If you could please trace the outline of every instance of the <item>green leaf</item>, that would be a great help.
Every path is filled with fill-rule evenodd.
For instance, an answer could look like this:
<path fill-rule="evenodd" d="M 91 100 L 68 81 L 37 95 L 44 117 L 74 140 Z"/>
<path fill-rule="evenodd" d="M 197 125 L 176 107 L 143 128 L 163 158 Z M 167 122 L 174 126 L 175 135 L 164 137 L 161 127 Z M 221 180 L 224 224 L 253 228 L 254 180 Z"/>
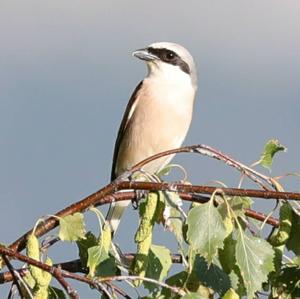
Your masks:
<path fill-rule="evenodd" d="M 236 248 L 236 260 L 240 270 L 247 292 L 248 298 L 252 298 L 257 290 L 260 290 L 263 282 L 267 281 L 269 273 L 274 270 L 273 257 L 274 259 L 274 252 L 270 244 L 263 239 L 259 238 L 249 235 L 245 234 L 241 228 L 238 234 Z"/>
<path fill-rule="evenodd" d="M 247 294 L 245 286 L 243 282 L 243 279 L 240 273 L 240 271 L 237 265 L 234 265 L 233 269 L 229 274 L 230 279 L 231 283 L 231 288 L 233 288 L 238 295 L 242 298 Z"/>
<path fill-rule="evenodd" d="M 229 275 L 230 280 L 231 284 L 231 287 L 234 289 L 238 289 L 240 283 L 239 278 L 239 277 L 234 271 L 234 270 L 230 272 Z"/>
<path fill-rule="evenodd" d="M 233 290 L 235 289 L 229 289 L 226 293 L 222 298 L 223 299 L 239 299 L 239 297 L 235 291 Z"/>
<path fill-rule="evenodd" d="M 239 212 L 245 210 L 243 209 L 251 208 L 252 204 L 253 204 L 253 200 L 249 197 L 233 196 L 229 203 L 232 209 L 235 213 L 237 215 L 239 215 Z"/>
<path fill-rule="evenodd" d="M 182 200 L 176 192 L 164 192 L 165 200 L 165 207 L 163 213 L 164 222 L 165 226 L 168 230 L 174 234 L 179 244 L 183 243 L 183 234 L 182 229 L 183 225 L 183 221 L 181 213 L 178 209 L 177 206 L 181 206 L 182 204 Z"/>
<path fill-rule="evenodd" d="M 181 271 L 170 277 L 165 281 L 167 285 L 174 286 L 182 288 L 184 285 L 188 277 L 188 273 L 185 271 Z M 170 289 L 166 288 L 162 288 L 161 292 L 160 293 L 161 297 L 167 299 L 172 298 L 176 299 L 181 297 L 178 295 L 173 294 Z"/>
<path fill-rule="evenodd" d="M 273 158 L 276 153 L 280 151 L 286 151 L 287 149 L 286 147 L 279 143 L 280 142 L 276 139 L 270 139 L 266 144 L 260 158 L 259 163 L 260 164 L 264 167 L 270 169 L 272 165 L 273 161 Z"/>
<path fill-rule="evenodd" d="M 174 166 L 173 164 L 169 164 L 167 165 L 156 174 L 159 178 L 163 176 L 165 176 L 169 175 L 169 174 L 171 170 Z"/>
<path fill-rule="evenodd" d="M 117 268 L 117 266 L 114 258 L 109 256 L 108 253 L 103 250 L 103 246 L 99 245 L 91 247 L 88 250 L 88 258 L 87 265 L 89 268 L 89 275 L 90 277 L 99 276 L 101 277 L 110 276 L 116 275 L 119 271 Z"/>
<path fill-rule="evenodd" d="M 279 220 L 280 218 L 279 229 L 278 227 L 271 236 L 270 235 L 269 242 L 274 246 L 280 246 L 286 244 L 290 236 L 292 226 L 293 214 L 293 210 L 289 203 L 287 202 L 286 202 L 281 205 L 279 216 L 280 215 Z"/>
<path fill-rule="evenodd" d="M 286 244 L 286 246 L 288 250 L 292 250 L 296 255 L 300 255 L 300 233 L 299 235 L 300 229 L 300 216 L 298 215 L 293 211 L 292 214 L 292 223 L 291 230 L 289 236 L 289 238 Z"/>
<path fill-rule="evenodd" d="M 170 249 L 165 248 L 167 247 L 154 245 L 152 244 L 150 248 L 148 266 L 146 272 L 146 277 L 156 279 L 154 280 L 162 281 L 167 275 L 170 268 L 172 264 L 171 254 L 169 250 Z M 144 286 L 149 290 L 152 291 L 158 287 L 157 285 L 152 283 L 146 282 L 144 282 Z"/>
<path fill-rule="evenodd" d="M 221 216 L 217 209 L 213 206 L 212 202 L 208 202 L 199 206 L 193 207 L 190 211 L 187 218 L 188 229 L 187 234 L 187 239 L 193 248 L 195 250 L 207 259 L 208 262 L 210 263 L 217 252 L 219 248 L 223 248 L 223 242 L 228 234 L 227 228 L 224 224 Z"/>
<path fill-rule="evenodd" d="M 98 240 L 97 239 L 91 231 L 87 232 L 84 239 L 80 239 L 76 241 L 79 251 L 79 255 L 81 262 L 82 265 L 85 266 L 87 265 L 88 255 L 88 250 L 89 248 L 97 245 L 98 244 Z"/>
<path fill-rule="evenodd" d="M 87 266 L 89 269 L 89 276 L 94 277 L 96 268 L 100 263 L 102 261 L 108 258 L 108 254 L 105 252 L 104 251 L 101 245 L 98 245 L 88 248 L 88 253 Z"/>
<path fill-rule="evenodd" d="M 59 218 L 60 225 L 59 234 L 59 238 L 63 241 L 76 241 L 80 239 L 84 239 L 85 237 L 84 217 L 82 213 L 74 213 L 76 214 L 65 216 L 67 217 Z"/>
<path fill-rule="evenodd" d="M 206 262 L 204 258 L 197 255 L 194 263 L 193 270 L 196 274 L 202 285 L 203 285 L 212 289 L 216 292 L 221 296 L 225 294 L 227 290 L 231 288 L 231 284 L 229 276 L 220 268 L 216 265 L 212 263 L 210 265 Z"/>
<path fill-rule="evenodd" d="M 228 233 L 229 234 L 232 232 L 233 228 L 233 219 L 232 215 L 228 211 L 228 205 L 230 206 L 231 210 L 237 218 L 238 216 L 244 218 L 245 214 L 244 210 L 251 207 L 251 206 L 253 202 L 251 198 L 247 197 L 234 196 L 232 197 L 227 197 L 227 201 L 226 202 L 224 201 L 220 204 L 219 204 L 217 208 L 222 217 L 224 225 L 225 225 Z"/>
<path fill-rule="evenodd" d="M 108 257 L 108 258 L 101 260 L 100 264 L 96 267 L 96 276 L 99 277 L 107 277 L 111 276 L 120 275 L 120 271 L 117 266 L 116 261 L 113 257 Z"/>
<path fill-rule="evenodd" d="M 183 241 L 183 230 L 182 232 L 183 225 L 183 221 L 181 217 L 181 213 L 175 208 L 171 207 L 167 207 L 165 210 L 164 214 L 165 220 L 165 227 L 171 232 L 175 235 L 177 241 L 181 244 Z"/>
<path fill-rule="evenodd" d="M 221 264 L 224 271 L 228 274 L 232 271 L 236 263 L 235 254 L 236 240 L 233 239 L 232 234 L 230 234 L 224 241 L 224 245 L 223 249 L 220 249 L 219 252 L 219 259 Z"/>
<path fill-rule="evenodd" d="M 67 298 L 64 292 L 60 289 L 50 286 L 48 290 L 48 297 L 49 295 L 48 299 L 67 299 Z"/>
<path fill-rule="evenodd" d="M 282 269 L 280 274 L 276 279 L 276 280 L 273 285 L 272 292 L 279 296 L 277 297 L 280 298 L 300 298 L 300 268 L 298 267 L 289 267 Z"/>

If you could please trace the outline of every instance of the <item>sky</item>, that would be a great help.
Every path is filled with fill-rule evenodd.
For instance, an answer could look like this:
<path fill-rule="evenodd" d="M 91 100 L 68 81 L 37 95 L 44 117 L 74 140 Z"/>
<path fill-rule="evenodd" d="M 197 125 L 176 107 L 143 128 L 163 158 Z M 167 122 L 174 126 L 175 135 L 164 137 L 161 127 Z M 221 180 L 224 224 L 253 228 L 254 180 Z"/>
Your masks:
<path fill-rule="evenodd" d="M 277 138 L 289 151 L 275 158 L 271 174 L 275 176 L 290 172 L 300 171 L 299 113 L 300 109 L 300 2 L 293 0 L 238 0 L 157 1 L 35 0 L 20 1 L 14 0 L 0 0 L 0 199 L 2 204 L 0 222 L 0 242 L 9 243 L 33 226 L 40 217 L 52 214 L 94 192 L 109 182 L 112 153 L 119 124 L 127 102 L 135 86 L 146 74 L 146 66 L 130 54 L 135 50 L 157 41 L 170 41 L 180 43 L 191 52 L 197 64 L 199 86 L 191 128 L 184 144 L 188 145 L 200 143 L 210 145 L 247 164 L 258 160 L 265 142 L 271 138 Z M 237 186 L 239 177 L 237 172 L 220 162 L 196 155 L 181 155 L 174 161 L 185 167 L 193 184 L 205 184 L 218 180 L 231 187 Z M 134 250 L 134 243 L 128 240 L 128 229 L 132 228 L 133 235 L 137 222 L 136 212 L 129 209 L 115 239 L 127 250 Z M 74 246 L 62 244 L 52 249 L 53 255 L 59 259 L 70 258 L 70 252 L 76 253 Z M 287 191 L 300 191 L 299 179 L 292 177 L 283 181 Z M 265 212 L 275 205 L 258 200 L 254 207 Z M 156 242 L 174 243 L 172 237 L 160 231 Z M 92 214 L 87 214 L 88 228 L 97 231 L 96 222 Z M 90 298 L 97 298 L 96 294 L 83 287 L 81 292 Z"/>

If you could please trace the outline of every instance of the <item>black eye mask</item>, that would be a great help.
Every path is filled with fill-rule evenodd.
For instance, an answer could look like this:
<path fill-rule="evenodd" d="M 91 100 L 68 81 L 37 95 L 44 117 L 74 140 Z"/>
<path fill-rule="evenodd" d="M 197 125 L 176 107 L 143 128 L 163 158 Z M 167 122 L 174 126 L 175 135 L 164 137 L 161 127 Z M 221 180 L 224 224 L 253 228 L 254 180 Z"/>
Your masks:
<path fill-rule="evenodd" d="M 167 63 L 177 66 L 184 72 L 190 75 L 190 69 L 187 63 L 180 58 L 174 51 L 164 48 L 154 48 L 150 47 L 146 50 L 148 50 L 148 52 L 156 56 L 161 60 Z"/>

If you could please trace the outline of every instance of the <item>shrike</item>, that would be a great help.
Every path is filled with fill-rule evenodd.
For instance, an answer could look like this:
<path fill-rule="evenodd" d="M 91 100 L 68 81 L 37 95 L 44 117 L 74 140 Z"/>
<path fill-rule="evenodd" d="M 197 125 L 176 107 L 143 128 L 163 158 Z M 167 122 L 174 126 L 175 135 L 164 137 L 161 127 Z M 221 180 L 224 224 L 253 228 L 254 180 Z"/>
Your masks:
<path fill-rule="evenodd" d="M 111 181 L 139 162 L 155 154 L 168 150 L 180 147 L 188 131 L 191 122 L 195 95 L 197 88 L 197 79 L 195 63 L 190 53 L 182 46 L 174 43 L 164 42 L 154 43 L 145 48 L 133 52 L 133 56 L 145 61 L 148 68 L 148 73 L 146 77 L 135 89 L 130 99 L 124 114 L 118 133 L 115 145 L 111 176 Z M 106 219 L 110 226 L 113 233 L 116 231 L 125 208 L 129 205 L 130 201 L 120 201 L 122 202 L 112 203 L 107 214 Z M 158 172 L 169 163 L 173 156 L 167 156 L 149 163 L 143 167 L 143 170 L 151 174 Z"/>

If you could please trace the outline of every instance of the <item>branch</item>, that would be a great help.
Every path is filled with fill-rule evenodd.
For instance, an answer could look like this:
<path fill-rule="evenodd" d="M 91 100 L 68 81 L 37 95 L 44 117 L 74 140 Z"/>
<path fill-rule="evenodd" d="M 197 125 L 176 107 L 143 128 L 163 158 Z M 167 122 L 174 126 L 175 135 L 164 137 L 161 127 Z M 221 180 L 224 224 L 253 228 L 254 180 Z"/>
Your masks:
<path fill-rule="evenodd" d="M 14 282 L 14 283 L 17 287 L 20 297 L 23 298 L 24 296 L 20 285 L 19 282 L 18 278 L 16 277 L 15 270 L 11 264 L 9 260 L 6 255 L 2 255 L 3 259 L 7 266 L 12 277 L 12 279 Z"/>
<path fill-rule="evenodd" d="M 170 289 L 172 292 L 182 296 L 186 295 L 186 292 L 180 288 L 173 286 L 171 286 L 163 282 L 161 282 L 157 280 L 145 277 L 135 276 L 129 276 L 121 275 L 119 276 L 115 276 L 99 278 L 99 281 L 104 282 L 116 281 L 131 280 L 141 280 L 153 283 L 158 285 L 162 287 Z"/>
<path fill-rule="evenodd" d="M 60 211 L 53 217 L 48 218 L 44 223 L 38 226 L 35 233 L 37 237 L 44 235 L 58 225 L 58 217 L 62 217 L 79 212 L 83 212 L 91 206 L 96 205 L 102 205 L 114 201 L 123 200 L 122 198 L 118 198 L 118 195 L 113 193 L 119 190 L 130 189 L 135 188 L 141 190 L 150 190 L 154 191 L 161 190 L 165 190 L 174 191 L 174 189 L 181 192 L 211 194 L 216 190 L 216 187 L 204 186 L 193 186 L 181 184 L 154 183 L 136 182 L 125 182 L 120 180 L 119 178 L 93 194 L 82 200 Z M 121 177 L 128 176 L 139 169 L 144 165 L 163 156 L 179 153 L 185 153 L 196 152 L 222 161 L 229 165 L 234 167 L 246 175 L 265 189 L 267 189 L 260 180 L 265 181 L 274 187 L 275 187 L 273 179 L 263 175 L 217 150 L 205 145 L 201 145 L 188 146 L 173 150 L 163 152 L 146 159 L 135 166 L 126 174 L 122 175 Z M 247 189 L 227 188 L 217 188 L 223 190 L 224 194 L 235 196 L 245 196 L 261 198 L 287 199 L 300 200 L 300 193 L 279 192 L 265 191 Z M 20 251 L 25 248 L 26 240 L 26 236 L 33 231 L 31 230 L 10 245 L 10 248 L 15 251 Z"/>
<path fill-rule="evenodd" d="M 82 266 L 80 259 L 76 259 L 71 261 L 60 263 L 55 264 L 52 266 L 72 273 L 78 273 L 78 272 L 86 274 L 88 273 L 88 269 Z M 8 272 L 0 273 L 0 284 L 11 282 L 13 279 L 12 273 L 10 271 L 6 271 Z M 173 263 L 182 263 L 182 258 L 180 254 L 172 254 L 171 257 Z M 129 264 L 130 263 L 134 260 L 136 254 L 132 253 L 126 253 L 122 255 L 128 260 Z M 22 274 L 27 270 L 23 268 L 19 269 L 14 270 Z"/>
<path fill-rule="evenodd" d="M 60 269 L 57 268 L 46 264 L 21 254 L 1 245 L 0 246 L 0 253 L 3 257 L 4 255 L 9 256 L 13 259 L 17 259 L 18 260 L 37 267 L 43 270 L 52 274 L 64 288 L 69 296 L 73 299 L 79 299 L 79 297 L 77 293 L 64 279 L 61 273 L 62 273 Z"/>
<path fill-rule="evenodd" d="M 252 180 L 260 185 L 263 189 L 268 190 L 268 187 L 265 186 L 261 180 L 266 182 L 276 189 L 276 184 L 274 184 L 274 179 L 271 178 L 260 173 L 238 161 L 225 154 L 218 150 L 206 145 L 202 144 L 187 146 L 175 149 L 162 152 L 152 156 L 140 162 L 133 167 L 129 172 L 132 173 L 139 170 L 145 165 L 155 160 L 165 156 L 172 155 L 179 153 L 196 153 L 200 154 L 222 161 L 227 165 L 235 168 L 243 174 L 247 176 Z"/>
<path fill-rule="evenodd" d="M 206 201 L 201 196 L 189 194 L 192 193 L 211 194 L 217 190 L 222 190 L 226 195 L 233 196 L 243 196 L 270 199 L 300 200 L 300 193 L 287 192 L 267 191 L 251 189 L 225 188 L 206 186 L 200 186 L 175 183 L 136 182 L 122 181 L 114 181 L 100 190 L 80 201 L 58 212 L 54 217 L 50 217 L 38 226 L 35 231 L 35 236 L 40 237 L 59 225 L 57 217 L 64 217 L 68 215 L 73 214 L 76 212 L 85 212 L 89 207 L 97 205 L 102 205 L 116 201 L 120 201 L 128 199 L 121 193 L 112 193 L 122 190 L 126 190 L 130 189 L 156 191 L 160 190 L 165 191 L 178 191 L 180 196 L 181 196 L 186 200 L 194 202 L 202 203 Z M 24 249 L 26 244 L 26 238 L 28 234 L 32 233 L 31 229 L 8 247 L 15 251 L 20 251 Z M 182 195 L 186 192 L 186 196 Z"/>
<path fill-rule="evenodd" d="M 83 269 L 79 260 L 53 265 L 55 266 L 50 266 L 46 264 L 28 257 L 17 252 L 14 252 L 8 248 L 0 245 L 0 254 L 9 256 L 13 259 L 17 259 L 18 260 L 37 267 L 52 274 L 64 288 L 68 294 L 72 298 L 79 299 L 77 292 L 68 284 L 64 278 L 70 278 L 82 282 L 86 283 L 95 288 L 101 292 L 107 295 L 108 298 L 112 298 L 107 289 L 104 287 L 102 282 L 83 276 L 74 273 L 70 273 L 73 271 L 76 272 L 80 269 Z M 125 298 L 130 299 L 130 297 L 120 288 L 112 283 L 106 282 L 109 287 Z M 0 283 L 8 282 L 13 280 L 12 274 L 8 271 L 0 274 Z M 21 268 L 23 269 L 14 270 L 19 273 L 24 274 L 27 269 Z M 63 268 L 69 268 L 71 272 L 67 271 Z M 83 273 L 86 273 L 85 269 Z"/>

